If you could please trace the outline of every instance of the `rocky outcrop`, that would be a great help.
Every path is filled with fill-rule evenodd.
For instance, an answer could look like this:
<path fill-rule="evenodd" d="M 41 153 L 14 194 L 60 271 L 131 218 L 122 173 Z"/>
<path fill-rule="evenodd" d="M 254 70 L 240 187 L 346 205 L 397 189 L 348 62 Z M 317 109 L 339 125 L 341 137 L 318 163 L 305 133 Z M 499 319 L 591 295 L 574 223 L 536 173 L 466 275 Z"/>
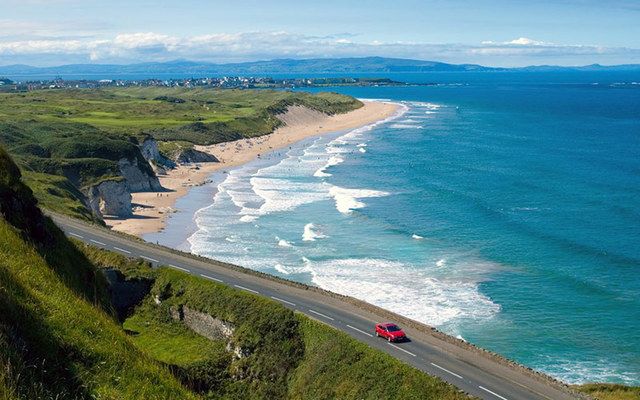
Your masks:
<path fill-rule="evenodd" d="M 227 340 L 226 351 L 233 353 L 235 359 L 241 359 L 251 355 L 250 351 L 232 343 L 232 338 L 235 328 L 232 324 L 219 319 L 215 318 L 208 314 L 191 309 L 185 305 L 181 305 L 177 307 L 171 307 L 169 311 L 171 316 L 174 320 L 183 322 L 188 327 L 196 333 L 211 340 Z M 162 304 L 161 296 L 156 296 L 154 300 L 157 305 Z"/>
<path fill-rule="evenodd" d="M 137 159 L 132 160 L 124 159 L 118 160 L 118 166 L 122 175 L 125 179 L 128 187 L 131 192 L 158 191 L 164 190 L 163 189 L 157 177 L 148 169 L 140 166 Z"/>
<path fill-rule="evenodd" d="M 94 215 L 100 217 L 108 215 L 123 217 L 132 215 L 131 198 L 130 190 L 126 181 L 122 180 L 108 180 L 92 186 L 85 190 L 85 195 L 87 199 L 88 205 Z"/>
<path fill-rule="evenodd" d="M 175 320 L 181 321 L 192 330 L 198 334 L 212 340 L 221 340 L 230 339 L 232 336 L 235 328 L 231 324 L 211 316 L 211 315 L 194 310 L 186 306 L 182 306 L 178 307 L 174 307 L 170 310 L 172 318 Z"/>
<path fill-rule="evenodd" d="M 193 149 L 185 149 L 180 151 L 175 158 L 175 162 L 179 164 L 197 163 L 208 162 L 220 162 L 214 155 L 208 153 Z"/>
<path fill-rule="evenodd" d="M 140 146 L 140 150 L 142 155 L 154 168 L 154 169 L 159 168 L 163 169 L 166 168 L 175 168 L 175 163 L 162 155 L 159 151 L 156 139 L 150 138 L 146 138 Z"/>

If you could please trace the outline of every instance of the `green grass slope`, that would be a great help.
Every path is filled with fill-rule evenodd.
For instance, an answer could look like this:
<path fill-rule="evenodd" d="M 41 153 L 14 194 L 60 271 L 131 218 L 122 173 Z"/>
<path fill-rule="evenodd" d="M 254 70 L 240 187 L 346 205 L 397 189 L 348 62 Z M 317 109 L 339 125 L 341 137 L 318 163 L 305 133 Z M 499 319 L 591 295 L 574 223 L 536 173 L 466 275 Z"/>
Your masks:
<path fill-rule="evenodd" d="M 189 398 L 193 397 L 164 366 L 139 352 L 107 311 L 104 281 L 89 260 L 47 219 L 42 216 L 29 189 L 21 182 L 18 168 L 0 148 L 0 399 L 140 399 Z"/>
<path fill-rule="evenodd" d="M 441 400 L 468 398 L 453 387 L 439 379 L 427 375 L 382 352 L 375 350 L 328 326 L 298 314 L 299 328 L 304 339 L 305 355 L 291 376 L 289 387 L 290 398 L 304 399 L 443 399 Z"/>
<path fill-rule="evenodd" d="M 592 383 L 590 384 L 579 385 L 573 386 L 576 390 L 587 394 L 597 400 L 640 400 L 640 387 L 631 387 L 618 384 L 612 384 Z"/>

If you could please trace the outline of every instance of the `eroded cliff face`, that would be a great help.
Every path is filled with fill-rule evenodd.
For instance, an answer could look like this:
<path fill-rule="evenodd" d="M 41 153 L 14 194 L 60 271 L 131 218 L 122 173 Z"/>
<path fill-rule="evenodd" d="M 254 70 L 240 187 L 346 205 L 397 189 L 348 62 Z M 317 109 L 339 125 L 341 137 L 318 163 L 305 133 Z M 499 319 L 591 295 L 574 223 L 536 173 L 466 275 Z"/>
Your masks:
<path fill-rule="evenodd" d="M 122 217 L 132 216 L 131 193 L 148 191 L 155 192 L 164 190 L 147 160 L 160 159 L 164 158 L 159 154 L 155 140 L 147 140 L 139 148 L 143 157 L 137 157 L 133 159 L 121 158 L 117 164 L 122 180 L 108 180 L 89 187 L 83 190 L 86 197 L 86 202 L 93 214 L 100 218 L 106 215 Z"/>
<path fill-rule="evenodd" d="M 123 180 L 107 180 L 95 185 L 91 186 L 84 191 L 87 199 L 88 205 L 94 215 L 101 217 L 108 215 L 123 217 L 132 215 L 132 210 L 131 201 L 132 197 L 127 182 Z"/>
<path fill-rule="evenodd" d="M 152 138 L 146 138 L 140 146 L 140 150 L 142 155 L 150 164 L 156 172 L 161 171 L 168 168 L 170 169 L 176 166 L 175 162 L 167 158 L 160 154 L 156 140 Z"/>
<path fill-rule="evenodd" d="M 122 176 L 124 177 L 131 192 L 160 191 L 163 189 L 156 175 L 154 174 L 150 174 L 147 169 L 143 169 L 138 163 L 137 159 L 132 160 L 122 159 L 117 162 Z"/>

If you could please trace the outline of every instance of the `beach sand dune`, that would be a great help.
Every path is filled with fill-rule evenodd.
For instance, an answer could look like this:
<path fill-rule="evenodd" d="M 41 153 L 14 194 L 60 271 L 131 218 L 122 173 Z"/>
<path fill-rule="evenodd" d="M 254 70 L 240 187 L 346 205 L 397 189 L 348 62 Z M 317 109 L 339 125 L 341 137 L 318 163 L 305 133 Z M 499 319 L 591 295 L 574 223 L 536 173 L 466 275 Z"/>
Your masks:
<path fill-rule="evenodd" d="M 373 101 L 365 101 L 363 107 L 348 113 L 329 116 L 322 113 L 299 106 L 290 107 L 287 112 L 278 117 L 286 124 L 273 133 L 264 136 L 207 146 L 197 146 L 197 149 L 214 155 L 221 162 L 202 163 L 186 165 L 181 165 L 159 177 L 160 182 L 167 191 L 134 193 L 132 200 L 133 206 L 133 216 L 126 218 L 109 218 L 104 221 L 113 229 L 135 235 L 141 235 L 162 230 L 168 216 L 173 212 L 177 199 L 185 195 L 191 187 L 203 185 L 213 172 L 241 165 L 275 149 L 283 148 L 309 137 L 331 132 L 357 128 L 390 117 L 399 109 L 396 104 Z"/>

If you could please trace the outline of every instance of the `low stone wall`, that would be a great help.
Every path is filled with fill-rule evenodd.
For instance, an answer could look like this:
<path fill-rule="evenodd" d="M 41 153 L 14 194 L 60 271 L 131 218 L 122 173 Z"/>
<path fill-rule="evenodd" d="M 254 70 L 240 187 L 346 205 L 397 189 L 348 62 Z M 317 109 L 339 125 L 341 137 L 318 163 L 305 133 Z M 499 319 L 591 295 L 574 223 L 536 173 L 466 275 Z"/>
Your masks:
<path fill-rule="evenodd" d="M 170 310 L 172 318 L 183 322 L 188 327 L 198 334 L 212 340 L 227 340 L 231 338 L 235 329 L 232 324 L 213 317 L 208 314 L 191 309 L 186 306 L 181 306 L 177 307 L 172 307 Z"/>

